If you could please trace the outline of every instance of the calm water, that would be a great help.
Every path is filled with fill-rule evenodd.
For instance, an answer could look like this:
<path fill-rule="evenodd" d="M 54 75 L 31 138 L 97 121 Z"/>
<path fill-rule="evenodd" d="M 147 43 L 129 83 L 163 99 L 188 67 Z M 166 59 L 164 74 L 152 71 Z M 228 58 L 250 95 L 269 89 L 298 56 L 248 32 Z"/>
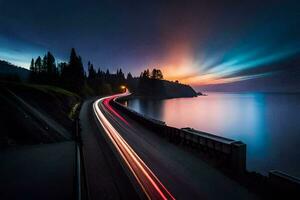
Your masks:
<path fill-rule="evenodd" d="M 258 171 L 265 174 L 272 169 L 278 169 L 293 175 L 300 177 L 300 95 L 292 94 L 273 94 L 251 93 L 244 94 L 222 93 L 208 93 L 208 96 L 201 96 L 194 98 L 182 98 L 166 100 L 147 100 L 136 99 L 126 102 L 129 107 L 148 116 L 164 121 L 169 125 L 180 128 L 185 127 L 192 127 L 196 129 L 222 136 L 242 141 L 247 144 L 247 164 L 248 170 Z"/>

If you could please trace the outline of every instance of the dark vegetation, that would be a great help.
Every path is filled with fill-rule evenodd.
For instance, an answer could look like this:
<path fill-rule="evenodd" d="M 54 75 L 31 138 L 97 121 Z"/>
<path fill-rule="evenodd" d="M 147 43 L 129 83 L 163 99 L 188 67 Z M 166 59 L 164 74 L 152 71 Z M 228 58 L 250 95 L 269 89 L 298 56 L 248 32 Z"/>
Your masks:
<path fill-rule="evenodd" d="M 93 65 L 89 61 L 88 66 L 88 75 L 86 75 L 83 65 L 81 57 L 77 54 L 74 48 L 72 48 L 70 55 L 69 63 L 63 62 L 56 64 L 54 56 L 49 52 L 42 58 L 40 56 L 34 60 L 31 61 L 29 81 L 31 83 L 39 84 L 52 85 L 63 88 L 84 97 L 89 96 L 113 94 L 111 93 L 121 92 L 121 85 L 125 85 L 125 78 L 124 74 L 121 69 L 117 70 L 117 74 L 111 74 L 108 69 L 105 72 L 99 69 L 96 70 Z"/>
<path fill-rule="evenodd" d="M 132 97 L 137 98 L 135 97 L 144 98 L 152 98 L 161 99 L 170 98 L 189 97 L 193 97 L 197 96 L 197 93 L 188 85 L 186 85 L 178 83 L 178 81 L 174 82 L 163 80 L 163 76 L 162 72 L 158 69 L 153 69 L 151 73 L 148 69 L 144 71 L 143 71 L 140 76 L 139 78 L 132 78 L 131 76 L 127 76 L 127 82 L 128 86 L 133 94 Z"/>
<path fill-rule="evenodd" d="M 55 58 L 51 52 L 47 52 L 42 58 L 41 56 L 31 60 L 30 71 L 12 65 L 6 62 L 10 69 L 10 73 L 0 73 L 5 75 L 1 78 L 8 81 L 20 81 L 27 82 L 32 84 L 56 86 L 75 93 L 82 97 L 105 95 L 122 92 L 123 90 L 122 86 L 126 86 L 134 95 L 136 97 L 159 98 L 194 97 L 192 96 L 197 96 L 196 92 L 188 85 L 180 84 L 178 81 L 174 82 L 163 80 L 163 74 L 160 70 L 155 68 L 151 71 L 148 69 L 143 71 L 140 75 L 140 77 L 133 77 L 131 73 L 128 73 L 126 79 L 122 69 L 118 69 L 116 73 L 111 73 L 108 69 L 104 71 L 99 68 L 95 68 L 91 62 L 88 62 L 87 73 L 84 69 L 81 57 L 76 52 L 74 48 L 71 51 L 69 61 L 57 63 Z M 9 71 L 6 66 L 3 71 Z"/>
<path fill-rule="evenodd" d="M 36 144 L 57 142 L 72 139 L 73 137 L 72 131 L 73 127 L 73 111 L 77 106 L 80 101 L 80 97 L 77 95 L 63 89 L 52 86 L 44 86 L 20 83 L 4 82 L 0 82 L 0 128 L 1 132 L 0 137 L 0 148 L 11 147 L 9 146 Z M 49 126 L 49 123 L 56 125 L 58 129 Z M 63 136 L 62 132 L 65 133 Z"/>
<path fill-rule="evenodd" d="M 0 60 L 0 80 L 12 81 L 19 82 L 23 80 L 23 81 L 28 79 L 30 72 L 26 69 L 13 65 L 6 61 Z"/>
<path fill-rule="evenodd" d="M 82 99 L 93 96 L 100 96 L 123 92 L 125 86 L 134 94 L 133 97 L 160 98 L 191 97 L 197 95 L 190 86 L 164 80 L 162 72 L 158 69 L 146 70 L 141 73 L 140 77 L 133 77 L 130 72 L 125 79 L 122 69 L 118 69 L 116 73 L 111 73 L 107 68 L 106 72 L 96 67 L 88 61 L 87 72 L 85 72 L 81 57 L 72 48 L 70 55 L 69 61 L 57 63 L 55 58 L 49 51 L 44 55 L 31 60 L 30 70 L 15 66 L 5 61 L 0 61 L 0 98 L 1 102 L 0 107 L 1 116 L 0 121 L 0 148 L 18 145 L 47 143 L 56 142 L 74 139 L 74 126 L 77 110 L 80 106 Z"/>

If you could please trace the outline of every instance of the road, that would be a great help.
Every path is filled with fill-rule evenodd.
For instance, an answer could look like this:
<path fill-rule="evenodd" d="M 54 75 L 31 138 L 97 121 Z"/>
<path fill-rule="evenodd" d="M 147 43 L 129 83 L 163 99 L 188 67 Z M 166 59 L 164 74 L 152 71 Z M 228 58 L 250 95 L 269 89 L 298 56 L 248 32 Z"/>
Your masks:
<path fill-rule="evenodd" d="M 203 161 L 194 153 L 170 143 L 159 135 L 145 128 L 130 118 L 111 107 L 109 102 L 119 95 L 116 95 L 108 97 L 102 98 L 94 102 L 93 107 L 94 114 L 103 131 L 98 131 L 98 134 L 102 135 L 122 165 L 134 186 L 136 190 L 141 189 L 138 193 L 143 192 L 148 199 L 237 199 L 256 199 L 256 196 L 240 185 Z"/>
<path fill-rule="evenodd" d="M 110 147 L 104 136 L 104 130 L 98 122 L 94 114 L 92 103 L 97 99 L 89 99 L 83 103 L 80 113 L 81 138 L 82 138 L 83 167 L 85 172 L 89 199 L 93 200 L 104 199 L 139 199 L 135 189 L 132 184 L 117 158 Z"/>
<path fill-rule="evenodd" d="M 75 161 L 74 151 L 75 147 L 75 142 L 71 141 L 47 144 L 27 145 L 9 148 L 0 152 L 0 200 L 23 199 L 36 199 L 51 200 L 55 199 L 60 200 L 71 199 L 75 199 L 76 192 L 74 187 Z"/>
<path fill-rule="evenodd" d="M 124 118 L 120 115 L 110 106 L 109 102 L 113 100 L 116 97 L 122 95 L 118 95 L 107 98 L 102 98 L 96 101 L 93 106 L 96 116 L 104 129 L 107 136 L 110 140 L 119 156 L 120 156 L 134 177 L 148 199 L 175 199 L 172 195 L 154 174 L 147 166 L 143 161 L 120 134 L 113 126 L 105 115 L 110 115 L 112 119 L 115 116 L 128 126 L 130 126 Z"/>

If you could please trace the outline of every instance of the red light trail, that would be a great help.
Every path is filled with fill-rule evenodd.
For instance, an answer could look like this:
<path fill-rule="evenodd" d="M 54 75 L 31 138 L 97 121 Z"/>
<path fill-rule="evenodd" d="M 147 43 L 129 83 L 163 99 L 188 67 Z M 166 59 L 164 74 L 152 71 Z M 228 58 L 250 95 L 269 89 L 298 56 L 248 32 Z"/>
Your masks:
<path fill-rule="evenodd" d="M 130 124 L 120 115 L 114 109 L 114 108 L 109 105 L 109 102 L 121 95 L 113 95 L 113 96 L 102 98 L 98 100 L 93 104 L 93 108 L 97 118 L 104 130 L 109 139 L 112 143 L 115 148 L 117 153 L 118 153 L 141 187 L 148 199 L 165 199 L 163 200 L 171 199 L 176 199 L 172 195 L 166 188 L 149 168 L 125 140 L 109 121 L 101 110 L 100 107 L 103 109 L 107 109 L 110 113 L 116 116 L 120 119 L 127 125 Z"/>

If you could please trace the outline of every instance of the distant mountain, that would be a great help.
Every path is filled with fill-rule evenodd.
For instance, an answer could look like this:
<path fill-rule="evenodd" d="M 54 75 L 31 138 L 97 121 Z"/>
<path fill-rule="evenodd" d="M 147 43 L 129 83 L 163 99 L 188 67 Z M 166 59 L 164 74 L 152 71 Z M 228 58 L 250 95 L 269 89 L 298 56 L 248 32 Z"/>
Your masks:
<path fill-rule="evenodd" d="M 18 76 L 21 80 L 25 80 L 28 79 L 30 72 L 30 71 L 24 68 L 16 66 L 6 61 L 0 60 L 0 77 Z"/>

